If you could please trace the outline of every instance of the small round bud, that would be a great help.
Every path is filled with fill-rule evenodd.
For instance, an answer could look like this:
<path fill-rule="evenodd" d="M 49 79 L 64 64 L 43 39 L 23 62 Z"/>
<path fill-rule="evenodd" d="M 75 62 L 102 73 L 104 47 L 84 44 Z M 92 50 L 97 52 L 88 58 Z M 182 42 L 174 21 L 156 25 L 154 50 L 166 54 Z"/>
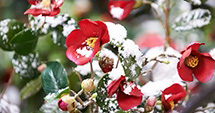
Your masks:
<path fill-rule="evenodd" d="M 147 99 L 145 107 L 144 107 L 146 112 L 149 112 L 153 110 L 155 105 L 156 105 L 157 100 L 156 97 L 152 96 L 153 97 L 150 97 Z"/>
<path fill-rule="evenodd" d="M 171 62 L 169 61 L 164 61 L 161 63 L 169 64 Z"/>
<path fill-rule="evenodd" d="M 142 4 L 142 0 L 135 0 L 135 3 L 133 7 L 134 9 L 139 8 Z"/>
<path fill-rule="evenodd" d="M 93 79 L 84 79 L 86 80 L 82 81 L 81 86 L 84 91 L 89 92 L 91 92 L 94 88 L 95 90 L 95 87 Z"/>
<path fill-rule="evenodd" d="M 108 72 L 112 71 L 114 63 L 114 59 L 104 56 L 102 57 L 100 57 L 99 60 L 99 65 L 100 67 L 104 73 L 108 73 Z"/>
<path fill-rule="evenodd" d="M 76 101 L 74 97 L 72 97 L 68 94 L 69 95 L 65 95 L 59 99 L 58 103 L 58 107 L 63 111 L 68 111 L 72 113 L 75 111 L 76 107 Z"/>
<path fill-rule="evenodd" d="M 43 64 L 39 66 L 38 65 L 37 69 L 40 73 L 41 72 L 48 66 L 45 64 Z"/>

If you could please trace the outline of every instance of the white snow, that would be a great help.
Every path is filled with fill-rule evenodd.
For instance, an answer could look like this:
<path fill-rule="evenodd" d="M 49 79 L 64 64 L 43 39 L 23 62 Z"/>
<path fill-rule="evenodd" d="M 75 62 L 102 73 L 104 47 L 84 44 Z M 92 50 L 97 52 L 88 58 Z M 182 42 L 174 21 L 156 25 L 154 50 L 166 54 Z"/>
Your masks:
<path fill-rule="evenodd" d="M 108 42 L 114 46 L 118 46 L 117 47 L 121 45 L 125 40 L 125 39 L 127 36 L 127 31 L 123 26 L 119 24 L 115 24 L 111 22 L 105 22 L 106 26 L 107 26 L 110 38 L 110 42 Z"/>
<path fill-rule="evenodd" d="M 124 9 L 123 9 L 119 7 L 114 7 L 113 5 L 111 6 L 110 7 L 110 12 L 113 17 L 114 18 L 121 19 L 122 15 L 123 15 Z"/>
<path fill-rule="evenodd" d="M 210 50 L 209 54 L 211 55 L 214 60 L 215 60 L 215 48 L 211 50 Z"/>
<path fill-rule="evenodd" d="M 79 48 L 75 51 L 82 56 L 86 57 L 87 58 L 91 56 L 93 51 L 92 49 L 85 46 L 86 47 L 80 48 Z"/>

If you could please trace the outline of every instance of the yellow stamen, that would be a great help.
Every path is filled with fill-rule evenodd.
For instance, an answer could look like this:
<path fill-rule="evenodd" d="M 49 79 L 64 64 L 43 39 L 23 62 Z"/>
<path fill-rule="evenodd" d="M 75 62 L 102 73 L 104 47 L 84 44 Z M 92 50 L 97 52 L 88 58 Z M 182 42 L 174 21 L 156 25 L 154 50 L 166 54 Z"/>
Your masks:
<path fill-rule="evenodd" d="M 89 37 L 86 41 L 88 45 L 92 48 L 94 48 L 97 38 L 95 37 Z"/>
<path fill-rule="evenodd" d="M 170 101 L 169 105 L 170 103 L 171 106 L 172 111 L 174 108 L 174 101 Z"/>
<path fill-rule="evenodd" d="M 42 0 L 42 2 L 41 3 L 44 8 L 50 8 L 51 2 L 51 0 Z"/>
<path fill-rule="evenodd" d="M 198 65 L 199 61 L 198 57 L 196 56 L 191 55 L 189 56 L 185 59 L 185 64 L 189 67 L 194 68 Z"/>

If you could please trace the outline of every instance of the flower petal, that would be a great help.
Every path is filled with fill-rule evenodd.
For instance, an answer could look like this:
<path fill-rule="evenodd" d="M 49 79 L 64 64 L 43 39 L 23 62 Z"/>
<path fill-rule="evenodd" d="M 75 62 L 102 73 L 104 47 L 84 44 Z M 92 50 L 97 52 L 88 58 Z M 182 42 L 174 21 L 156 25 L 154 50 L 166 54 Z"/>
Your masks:
<path fill-rule="evenodd" d="M 130 93 L 130 95 L 137 96 L 143 96 L 143 94 L 139 88 L 138 90 L 138 87 L 132 82 L 129 83 L 130 87 L 132 87 L 132 89 Z"/>
<path fill-rule="evenodd" d="M 28 0 L 28 2 L 32 5 L 37 5 L 35 4 L 39 1 L 37 0 Z"/>
<path fill-rule="evenodd" d="M 107 43 L 111 40 L 110 39 L 108 31 L 106 24 L 105 24 L 101 21 L 96 21 L 97 24 L 102 28 L 102 32 L 103 36 L 102 35 L 101 40 L 102 44 L 101 45 L 105 44 L 103 43 Z"/>
<path fill-rule="evenodd" d="M 77 47 L 82 45 L 82 43 L 89 37 L 86 37 L 80 29 L 76 29 L 72 31 L 68 36 L 66 40 L 66 46 L 68 47 L 72 46 L 76 46 Z"/>
<path fill-rule="evenodd" d="M 39 9 L 35 8 L 31 8 L 24 12 L 25 16 L 26 14 L 30 14 L 34 16 L 37 16 L 41 14 L 46 14 L 46 15 L 50 14 L 50 11 Z"/>
<path fill-rule="evenodd" d="M 190 47 L 189 49 L 184 52 L 181 57 L 179 63 L 179 67 L 181 67 L 183 65 L 185 58 L 189 56 L 191 54 L 192 50 Z"/>
<path fill-rule="evenodd" d="M 195 76 L 197 80 L 203 83 L 207 82 L 212 79 L 213 75 L 214 77 L 215 62 L 211 56 L 209 55 L 211 54 L 205 53 L 199 53 L 203 55 L 202 57 L 199 57 L 199 62 L 198 66 L 193 69 L 194 76 Z"/>
<path fill-rule="evenodd" d="M 88 58 L 79 54 L 78 52 L 77 54 L 77 50 L 78 48 L 74 46 L 71 46 L 67 49 L 66 54 L 67 58 L 72 61 L 78 65 L 83 65 L 87 63 L 91 60 L 91 57 L 88 57 Z"/>
<path fill-rule="evenodd" d="M 53 0 L 54 8 L 58 8 L 62 6 L 64 2 L 64 0 L 54 0 L 54 2 Z"/>
<path fill-rule="evenodd" d="M 119 91 L 117 94 L 117 98 L 116 98 L 120 108 L 124 111 L 126 111 L 138 105 L 142 102 L 142 96 L 138 96 L 128 95 L 124 93 L 120 90 Z"/>
<path fill-rule="evenodd" d="M 194 42 L 192 43 L 190 43 L 185 49 L 181 51 L 181 55 L 182 54 L 188 49 L 191 48 L 193 52 L 194 51 L 198 51 L 199 47 L 202 45 L 204 45 L 204 43 Z"/>
<path fill-rule="evenodd" d="M 110 11 L 114 8 L 119 7 L 123 9 L 124 10 L 122 14 L 118 19 L 122 20 L 123 19 L 128 16 L 131 11 L 132 10 L 135 3 L 135 1 L 133 0 L 122 1 L 120 0 L 111 0 L 110 2 L 109 0 L 108 8 L 110 13 L 113 11 Z M 119 16 L 115 16 L 112 14 L 114 17 L 118 17 Z"/>
<path fill-rule="evenodd" d="M 85 36 L 90 37 L 96 37 L 100 38 L 102 34 L 102 29 L 96 22 L 92 21 L 89 19 L 84 19 L 80 21 L 79 20 L 79 24 L 80 28 Z"/>
<path fill-rule="evenodd" d="M 125 81 L 125 76 L 121 75 L 122 76 L 118 79 L 111 82 L 108 86 L 108 93 L 110 96 L 111 97 L 115 92 L 116 94 L 116 92 L 119 87 L 121 82 Z"/>
<path fill-rule="evenodd" d="M 183 63 L 182 64 L 180 67 L 180 63 L 179 61 L 177 65 L 178 73 L 179 75 L 182 80 L 187 81 L 193 81 L 192 69 L 191 69 L 188 67 Z"/>

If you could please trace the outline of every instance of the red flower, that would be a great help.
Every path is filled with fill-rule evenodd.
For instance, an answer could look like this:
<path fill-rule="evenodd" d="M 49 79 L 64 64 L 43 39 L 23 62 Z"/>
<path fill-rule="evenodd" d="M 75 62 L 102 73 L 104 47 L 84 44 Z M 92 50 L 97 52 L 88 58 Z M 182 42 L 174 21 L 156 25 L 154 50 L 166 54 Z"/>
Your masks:
<path fill-rule="evenodd" d="M 31 4 L 31 8 L 24 12 L 26 13 L 23 14 L 30 14 L 34 16 L 37 16 L 42 14 L 42 16 L 54 16 L 60 13 L 60 8 L 58 7 L 62 6 L 62 5 L 64 2 L 64 0 L 29 0 L 27 1 Z"/>
<path fill-rule="evenodd" d="M 136 2 L 135 0 L 124 0 L 126 1 L 120 0 L 110 0 L 108 6 L 109 11 L 113 17 L 121 20 L 128 16 L 130 12 L 133 8 Z"/>
<path fill-rule="evenodd" d="M 193 75 L 195 76 L 197 80 L 203 83 L 207 82 L 212 78 L 214 74 L 215 62 L 209 53 L 200 53 L 198 50 L 198 48 L 202 45 L 204 45 L 204 43 L 200 43 L 194 42 L 196 43 L 192 43 L 185 48 L 185 49 L 181 51 L 182 57 L 181 56 L 179 63 L 178 61 L 177 67 L 179 75 L 180 76 L 182 80 L 187 81 L 193 81 Z"/>
<path fill-rule="evenodd" d="M 185 99 L 186 93 L 185 89 L 180 85 L 181 84 L 176 83 L 167 88 L 162 92 L 162 96 L 161 101 L 162 99 L 162 104 L 164 108 L 166 111 L 174 109 L 174 105 L 178 103 L 178 101 L 182 100 L 184 97 Z"/>
<path fill-rule="evenodd" d="M 76 29 L 72 31 L 69 35 L 66 40 L 66 45 L 68 48 L 66 52 L 66 56 L 69 57 L 67 58 L 74 62 L 78 65 L 83 65 L 91 61 L 95 54 L 99 51 L 101 46 L 105 43 L 109 42 L 109 36 L 108 32 L 107 27 L 103 22 L 99 21 L 92 21 L 88 19 L 84 19 L 80 21 L 79 20 L 80 29 Z"/>
<path fill-rule="evenodd" d="M 125 76 L 121 76 L 119 79 L 112 81 L 108 87 L 108 93 L 110 96 L 111 97 L 115 92 L 117 95 L 116 99 L 118 103 L 120 108 L 125 111 L 126 111 L 138 105 L 142 102 L 142 99 L 143 93 L 141 93 L 140 89 L 138 89 L 136 85 L 132 82 L 128 83 L 126 83 L 125 78 Z"/>

